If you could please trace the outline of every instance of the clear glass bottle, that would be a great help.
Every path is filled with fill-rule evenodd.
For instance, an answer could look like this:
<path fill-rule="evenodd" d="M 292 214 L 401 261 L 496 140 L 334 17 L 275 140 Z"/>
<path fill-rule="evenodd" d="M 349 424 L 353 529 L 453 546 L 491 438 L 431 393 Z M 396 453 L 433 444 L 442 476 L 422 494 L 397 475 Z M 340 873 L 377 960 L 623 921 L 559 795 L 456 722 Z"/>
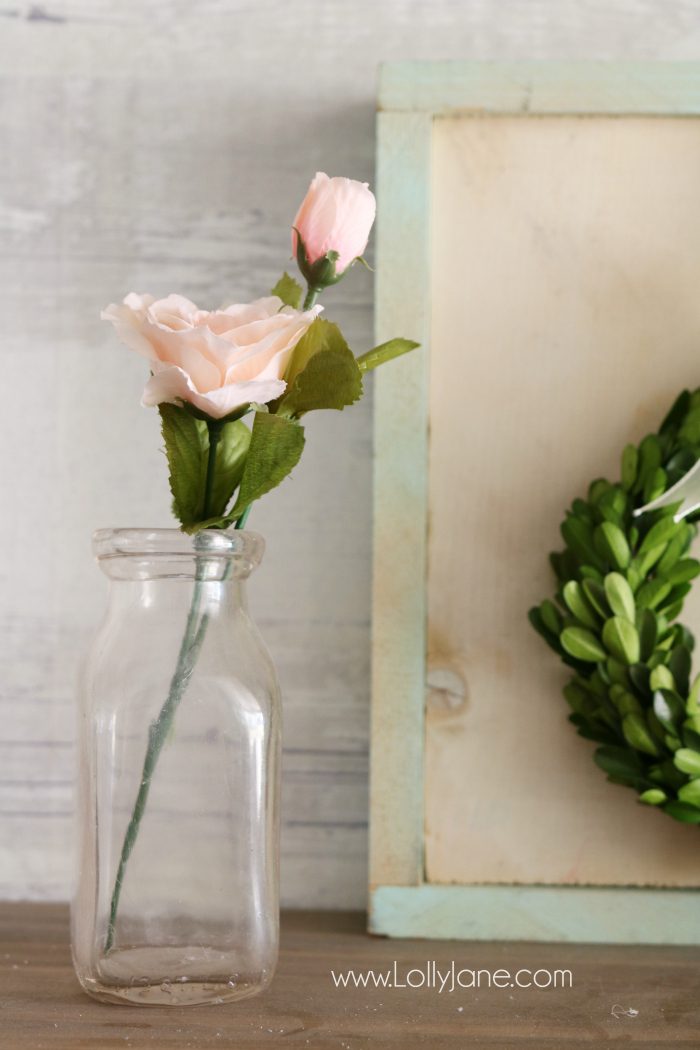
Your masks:
<path fill-rule="evenodd" d="M 273 665 L 246 607 L 245 580 L 263 555 L 264 543 L 256 533 L 208 530 L 192 538 L 177 530 L 117 529 L 96 532 L 93 550 L 110 583 L 108 609 L 85 666 L 82 683 L 78 804 L 79 834 L 79 876 L 72 911 L 73 963 L 82 986 L 92 997 L 111 1002 L 181 1005 L 234 1000 L 260 991 L 270 982 L 277 958 L 280 723 L 279 692 Z"/>

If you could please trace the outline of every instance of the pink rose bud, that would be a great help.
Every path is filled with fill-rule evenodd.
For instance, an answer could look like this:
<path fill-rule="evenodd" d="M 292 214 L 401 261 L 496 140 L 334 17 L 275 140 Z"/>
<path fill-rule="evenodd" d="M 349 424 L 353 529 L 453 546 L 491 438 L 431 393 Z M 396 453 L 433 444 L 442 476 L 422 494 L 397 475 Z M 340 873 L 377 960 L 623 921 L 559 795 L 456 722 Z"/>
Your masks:
<path fill-rule="evenodd" d="M 292 250 L 296 257 L 301 271 L 310 286 L 319 289 L 337 281 L 357 258 L 361 257 L 366 247 L 376 211 L 376 200 L 368 184 L 342 177 L 329 178 L 324 172 L 318 172 L 312 181 L 294 221 L 292 233 Z"/>

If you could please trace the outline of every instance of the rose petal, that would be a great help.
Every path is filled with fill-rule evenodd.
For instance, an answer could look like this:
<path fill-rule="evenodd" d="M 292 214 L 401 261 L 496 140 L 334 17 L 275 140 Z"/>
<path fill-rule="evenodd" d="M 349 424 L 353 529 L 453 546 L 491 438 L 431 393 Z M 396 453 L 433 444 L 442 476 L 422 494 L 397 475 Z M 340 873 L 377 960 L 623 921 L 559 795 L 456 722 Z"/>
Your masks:
<path fill-rule="evenodd" d="M 284 381 L 277 380 L 236 383 L 221 387 L 207 394 L 201 394 L 195 389 L 186 373 L 176 366 L 166 366 L 161 368 L 150 377 L 143 391 L 142 404 L 147 407 L 152 407 L 164 402 L 173 403 L 180 401 L 189 402 L 213 418 L 220 418 L 239 408 L 252 402 L 266 403 L 275 399 L 283 393 L 286 387 Z"/>

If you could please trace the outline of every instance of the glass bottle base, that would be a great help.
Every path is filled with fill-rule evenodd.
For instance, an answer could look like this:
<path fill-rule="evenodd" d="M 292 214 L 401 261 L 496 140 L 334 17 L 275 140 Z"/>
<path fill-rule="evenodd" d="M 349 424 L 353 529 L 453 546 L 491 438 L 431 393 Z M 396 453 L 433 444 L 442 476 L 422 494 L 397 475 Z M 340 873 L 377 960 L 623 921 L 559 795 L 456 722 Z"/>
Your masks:
<path fill-rule="evenodd" d="M 220 953 L 212 953 L 220 958 L 203 959 L 201 946 L 190 948 L 132 948 L 111 951 L 100 963 L 98 976 L 77 973 L 83 990 L 98 1001 L 130 1005 L 181 1006 L 225 1003 L 249 997 L 262 992 L 272 980 L 272 969 L 253 974 L 233 973 L 223 977 Z"/>

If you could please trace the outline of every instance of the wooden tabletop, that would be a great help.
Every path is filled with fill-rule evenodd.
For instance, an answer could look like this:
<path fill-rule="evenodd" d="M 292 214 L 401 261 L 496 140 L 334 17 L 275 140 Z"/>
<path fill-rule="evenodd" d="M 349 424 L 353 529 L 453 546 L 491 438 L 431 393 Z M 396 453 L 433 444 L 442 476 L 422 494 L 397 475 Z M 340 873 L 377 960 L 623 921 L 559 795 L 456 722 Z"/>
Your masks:
<path fill-rule="evenodd" d="M 635 1044 L 660 1050 L 676 1044 L 700 1048 L 700 949 L 418 941 L 392 941 L 367 936 L 360 914 L 295 912 L 284 914 L 280 966 L 270 991 L 260 996 L 228 1005 L 182 1008 L 113 1006 L 96 1003 L 80 992 L 70 965 L 67 908 L 58 904 L 0 904 L 0 1047 L 4 1050 L 93 1050 L 276 1047 L 351 1050 L 370 1048 L 455 1048 L 562 1050 L 577 1047 L 591 1049 L 610 1043 Z M 457 971 L 547 971 L 536 978 L 542 984 L 554 970 L 572 971 L 572 987 L 518 988 L 499 975 L 500 987 L 484 987 L 488 975 L 481 975 L 482 988 L 438 992 L 436 988 L 335 988 L 331 971 L 388 973 L 416 983 L 433 980 L 432 962 L 444 976 L 454 959 Z"/>

